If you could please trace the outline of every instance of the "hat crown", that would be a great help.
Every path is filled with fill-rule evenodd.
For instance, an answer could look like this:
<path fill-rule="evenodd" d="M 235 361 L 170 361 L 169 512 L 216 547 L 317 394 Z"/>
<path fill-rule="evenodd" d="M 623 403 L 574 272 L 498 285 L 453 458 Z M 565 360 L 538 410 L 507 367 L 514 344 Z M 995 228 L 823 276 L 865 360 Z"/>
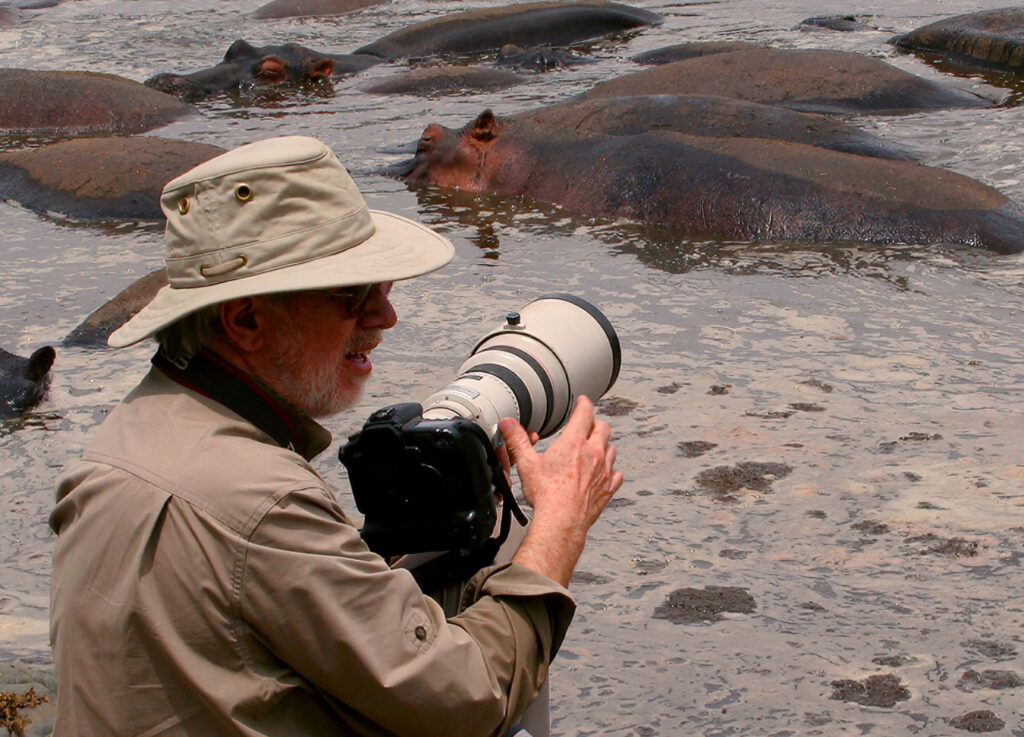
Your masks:
<path fill-rule="evenodd" d="M 161 196 L 161 206 L 166 218 L 166 266 L 169 284 L 175 288 L 193 288 L 247 277 L 338 253 L 361 243 L 375 233 L 368 208 L 355 183 L 330 148 L 316 139 L 300 136 L 288 136 L 248 144 L 209 160 L 167 183 Z"/>

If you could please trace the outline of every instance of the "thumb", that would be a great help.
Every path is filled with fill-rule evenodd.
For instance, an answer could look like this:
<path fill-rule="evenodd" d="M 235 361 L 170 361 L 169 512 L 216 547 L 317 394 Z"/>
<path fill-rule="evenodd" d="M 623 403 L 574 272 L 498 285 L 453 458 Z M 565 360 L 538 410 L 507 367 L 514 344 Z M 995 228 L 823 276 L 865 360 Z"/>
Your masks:
<path fill-rule="evenodd" d="M 512 418 L 506 418 L 500 421 L 499 426 L 512 464 L 516 465 L 521 462 L 527 461 L 537 454 L 528 434 L 519 422 Z"/>

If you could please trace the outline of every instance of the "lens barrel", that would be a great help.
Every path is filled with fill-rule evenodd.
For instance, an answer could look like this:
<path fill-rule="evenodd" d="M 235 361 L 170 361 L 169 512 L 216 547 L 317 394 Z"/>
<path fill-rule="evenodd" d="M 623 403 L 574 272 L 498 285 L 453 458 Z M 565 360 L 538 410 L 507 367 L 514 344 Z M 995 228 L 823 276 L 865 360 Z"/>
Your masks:
<path fill-rule="evenodd" d="M 578 396 L 585 395 L 596 401 L 608 391 L 617 379 L 621 363 L 621 348 L 616 332 L 603 313 L 584 299 L 570 294 L 552 294 L 533 300 L 516 313 L 509 313 L 504 323 L 485 335 L 459 369 L 455 381 L 422 402 L 424 419 L 443 419 L 457 416 L 474 421 L 496 442 L 499 438 L 497 423 L 505 417 L 515 417 L 529 431 L 547 438 L 565 423 Z"/>

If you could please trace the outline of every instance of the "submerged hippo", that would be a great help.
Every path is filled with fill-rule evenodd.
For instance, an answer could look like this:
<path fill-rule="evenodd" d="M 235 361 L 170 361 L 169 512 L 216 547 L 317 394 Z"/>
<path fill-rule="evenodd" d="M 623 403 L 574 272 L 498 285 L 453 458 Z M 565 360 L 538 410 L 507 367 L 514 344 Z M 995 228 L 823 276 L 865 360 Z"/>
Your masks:
<path fill-rule="evenodd" d="M 802 29 L 822 29 L 843 32 L 878 30 L 858 20 L 855 16 L 849 15 L 818 16 L 805 19 L 797 26 Z"/>
<path fill-rule="evenodd" d="M 159 203 L 160 192 L 167 181 L 198 164 L 223 152 L 220 148 L 205 144 L 149 137 L 114 137 L 75 139 L 42 147 L 0 153 L 0 197 L 11 199 L 35 210 L 58 212 L 84 219 L 107 218 L 163 218 Z"/>
<path fill-rule="evenodd" d="M 496 52 L 506 44 L 528 47 L 551 45 L 559 46 L 661 22 L 661 16 L 646 10 L 603 0 L 550 0 L 473 10 L 450 14 L 400 29 L 358 49 L 356 54 L 368 54 L 389 60 L 447 54 Z"/>
<path fill-rule="evenodd" d="M 632 61 L 645 65 L 661 65 L 692 58 L 735 51 L 765 48 L 763 45 L 750 42 L 738 41 L 711 41 L 707 42 L 687 42 L 658 48 L 638 54 L 632 57 Z"/>
<path fill-rule="evenodd" d="M 380 58 L 359 54 L 331 54 L 317 51 L 292 43 L 276 46 L 255 47 L 243 39 L 238 39 L 230 46 L 221 62 L 213 67 L 182 75 L 169 73 L 155 75 L 144 82 L 146 86 L 188 101 L 196 101 L 221 92 L 285 84 L 293 85 L 324 82 L 334 75 L 352 74 L 381 62 Z"/>
<path fill-rule="evenodd" d="M 109 335 L 131 318 L 154 298 L 157 292 L 168 283 L 165 268 L 160 268 L 138 279 L 92 313 L 66 336 L 62 342 L 63 346 L 88 347 L 106 347 Z"/>
<path fill-rule="evenodd" d="M 890 42 L 902 49 L 920 52 L 931 52 L 947 57 L 956 62 L 984 68 L 992 68 L 1024 75 L 1024 7 L 1016 6 L 970 13 L 938 21 L 905 34 L 894 37 Z"/>
<path fill-rule="evenodd" d="M 27 360 L 0 348 L 0 418 L 10 417 L 33 407 L 43 399 L 50 384 L 50 370 L 55 360 L 55 350 L 48 345 L 35 350 Z"/>
<path fill-rule="evenodd" d="M 499 50 L 495 65 L 501 67 L 507 67 L 532 72 L 542 72 L 557 69 L 564 69 L 583 64 L 594 63 L 595 60 L 566 51 L 542 47 L 538 48 L 527 49 L 511 44 L 506 44 Z"/>
<path fill-rule="evenodd" d="M 957 90 L 903 71 L 872 57 L 840 51 L 764 48 L 713 54 L 671 63 L 632 73 L 597 85 L 582 95 L 586 99 L 645 94 L 715 95 L 784 106 L 801 111 L 827 113 L 898 113 L 933 109 L 992 106 L 990 102 L 965 91 Z"/>
<path fill-rule="evenodd" d="M 192 112 L 193 108 L 180 101 L 130 80 L 115 75 L 90 72 L 62 71 L 40 71 L 8 68 L 0 70 L 0 133 L 90 135 L 140 132 L 161 126 Z"/>
<path fill-rule="evenodd" d="M 528 78 L 507 70 L 460 66 L 418 68 L 404 74 L 377 81 L 363 87 L 363 91 L 378 94 L 405 94 L 416 95 L 449 94 L 465 90 L 494 90 L 507 88 L 524 82 Z"/>
<path fill-rule="evenodd" d="M 423 132 L 416 155 L 400 175 L 409 183 L 420 182 L 506 196 L 521 196 L 555 204 L 584 215 L 634 220 L 673 229 L 690 238 L 734 240 L 769 240 L 941 243 L 946 242 L 983 246 L 1004 253 L 1024 251 L 1024 215 L 999 192 L 979 182 L 943 169 L 836 152 L 801 144 L 760 139 L 699 137 L 667 132 L 649 132 L 636 135 L 580 137 L 523 121 L 500 121 L 488 110 L 458 132 L 433 124 Z"/>
<path fill-rule="evenodd" d="M 253 17 L 264 19 L 294 17 L 338 15 L 350 12 L 381 3 L 385 0 L 274 0 L 260 7 L 252 13 Z"/>
<path fill-rule="evenodd" d="M 818 114 L 798 112 L 787 108 L 713 96 L 639 95 L 626 97 L 570 101 L 516 113 L 510 118 L 544 125 L 555 126 L 580 135 L 628 135 L 654 130 L 671 131 L 699 136 L 761 138 L 798 142 L 834 150 L 884 158 L 910 160 L 908 153 L 844 121 Z"/>

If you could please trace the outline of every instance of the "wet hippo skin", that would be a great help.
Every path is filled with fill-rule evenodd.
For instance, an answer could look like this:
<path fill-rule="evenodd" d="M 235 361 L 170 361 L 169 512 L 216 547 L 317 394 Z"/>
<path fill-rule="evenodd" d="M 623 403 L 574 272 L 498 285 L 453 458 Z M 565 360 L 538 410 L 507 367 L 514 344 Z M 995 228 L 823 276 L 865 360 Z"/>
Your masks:
<path fill-rule="evenodd" d="M 636 135 L 579 137 L 552 127 L 497 119 L 488 110 L 458 132 L 433 123 L 424 130 L 415 157 L 400 174 L 404 181 L 528 198 L 560 205 L 570 211 L 586 215 L 633 220 L 673 229 L 685 237 L 731 240 L 790 240 L 807 242 L 954 243 L 981 246 L 1004 253 L 1024 251 L 1024 219 L 1019 208 L 993 188 L 953 172 L 909 163 L 835 152 L 803 144 L 752 138 L 710 138 L 663 132 L 648 132 Z"/>
<path fill-rule="evenodd" d="M 211 145 L 151 137 L 113 137 L 77 139 L 37 148 L 0 153 L 0 196 L 39 211 L 54 211 L 84 219 L 107 218 L 163 218 L 159 203 L 160 193 L 165 182 L 198 164 L 224 151 Z"/>
<path fill-rule="evenodd" d="M 64 338 L 61 345 L 80 347 L 106 347 L 109 335 L 125 323 L 153 299 L 158 291 L 168 283 L 165 269 L 160 268 L 138 279 L 94 311 Z"/>
<path fill-rule="evenodd" d="M 474 10 L 450 14 L 401 29 L 358 49 L 356 54 L 369 54 L 389 60 L 412 57 L 462 53 L 495 52 L 508 43 L 522 47 L 562 45 L 661 22 L 660 16 L 647 10 L 601 0 L 585 0 L 581 2 L 565 2 L 553 0 Z"/>
<path fill-rule="evenodd" d="M 1024 74 L 1024 7 L 1016 6 L 965 14 L 942 20 L 919 28 L 909 33 L 894 37 L 890 42 L 902 49 L 920 52 L 932 52 L 962 63 Z"/>
<path fill-rule="evenodd" d="M 192 106 L 133 81 L 115 75 L 81 71 L 40 71 L 8 68 L 0 70 L 0 133 L 96 135 L 106 133 L 137 133 L 161 126 L 193 112 Z"/>
<path fill-rule="evenodd" d="M 43 399 L 50 384 L 50 370 L 56 357 L 53 347 L 45 346 L 33 352 L 29 358 L 18 356 L 0 348 L 0 418 L 10 417 L 33 407 Z"/>
<path fill-rule="evenodd" d="M 355 11 L 367 7 L 379 4 L 385 0 L 273 0 L 252 13 L 253 17 L 266 19 L 291 17 L 322 16 L 337 15 Z"/>
<path fill-rule="evenodd" d="M 948 108 L 993 106 L 990 102 L 964 91 L 954 89 L 903 71 L 881 61 L 864 55 L 838 51 L 762 48 L 700 56 L 639 71 L 598 84 L 581 96 L 586 99 L 644 94 L 715 95 L 783 106 L 802 111 L 828 113 L 895 113 Z"/>
<path fill-rule="evenodd" d="M 834 117 L 794 111 L 787 108 L 715 96 L 638 95 L 634 96 L 570 101 L 515 113 L 509 118 L 558 127 L 580 135 L 626 135 L 656 130 L 671 131 L 699 136 L 761 138 L 798 142 L 839 151 L 886 158 L 910 160 L 909 154 L 843 120 Z"/>
<path fill-rule="evenodd" d="M 506 70 L 459 66 L 448 66 L 444 67 L 422 67 L 403 74 L 377 81 L 362 88 L 366 92 L 377 94 L 396 94 L 419 95 L 453 93 L 463 90 L 490 90 L 506 88 L 524 82 L 527 78 L 522 75 Z"/>
<path fill-rule="evenodd" d="M 377 57 L 358 54 L 333 54 L 317 51 L 294 43 L 257 47 L 240 38 L 230 46 L 221 62 L 215 66 L 185 74 L 161 73 L 147 79 L 144 84 L 156 90 L 190 101 L 197 101 L 222 92 L 281 85 L 296 85 L 329 81 L 332 76 L 356 73 L 381 62 Z"/>

